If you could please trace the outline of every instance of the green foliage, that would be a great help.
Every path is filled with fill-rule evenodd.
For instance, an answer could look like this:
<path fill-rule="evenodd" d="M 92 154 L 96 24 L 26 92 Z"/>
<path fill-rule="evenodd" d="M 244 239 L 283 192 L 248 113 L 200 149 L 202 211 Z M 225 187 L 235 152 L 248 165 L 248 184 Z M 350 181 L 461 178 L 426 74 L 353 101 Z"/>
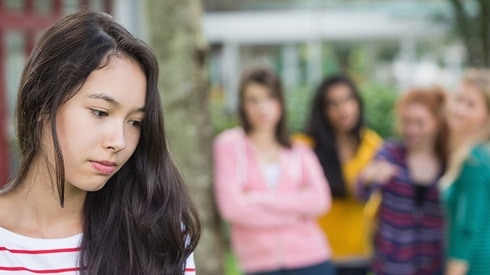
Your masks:
<path fill-rule="evenodd" d="M 313 96 L 313 91 L 307 87 L 300 87 L 286 92 L 286 102 L 287 116 L 289 129 L 291 133 L 303 132 L 305 128 L 305 124 L 310 114 L 310 109 L 311 103 Z"/>
<path fill-rule="evenodd" d="M 397 91 L 392 87 L 376 84 L 367 84 L 361 86 L 361 95 L 364 101 L 365 114 L 367 126 L 375 131 L 384 138 L 394 136 L 394 106 L 398 96 Z"/>
<path fill-rule="evenodd" d="M 231 251 L 227 251 L 226 255 L 225 270 L 225 274 L 228 275 L 242 275 L 239 268 L 238 263 L 236 258 Z"/>
<path fill-rule="evenodd" d="M 214 135 L 216 135 L 223 131 L 227 129 L 232 128 L 238 125 L 238 120 L 237 115 L 233 113 L 226 110 L 220 103 L 215 101 L 211 101 L 210 107 L 210 111 L 211 121 L 213 125 Z"/>

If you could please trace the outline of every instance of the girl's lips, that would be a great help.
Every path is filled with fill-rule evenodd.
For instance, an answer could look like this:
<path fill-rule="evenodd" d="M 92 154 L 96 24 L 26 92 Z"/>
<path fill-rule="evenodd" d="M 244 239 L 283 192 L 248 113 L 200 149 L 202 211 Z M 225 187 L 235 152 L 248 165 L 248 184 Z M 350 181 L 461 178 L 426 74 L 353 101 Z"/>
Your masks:
<path fill-rule="evenodd" d="M 101 161 L 92 161 L 90 162 L 92 166 L 98 173 L 105 174 L 109 174 L 113 173 L 116 168 L 116 164 L 111 162 Z"/>

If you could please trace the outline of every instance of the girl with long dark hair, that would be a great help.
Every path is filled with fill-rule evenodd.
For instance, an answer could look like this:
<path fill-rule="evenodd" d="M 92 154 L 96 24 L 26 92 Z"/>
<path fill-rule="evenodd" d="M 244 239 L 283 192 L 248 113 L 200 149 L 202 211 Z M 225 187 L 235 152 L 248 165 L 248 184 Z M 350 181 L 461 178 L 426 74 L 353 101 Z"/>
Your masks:
<path fill-rule="evenodd" d="M 21 155 L 20 170 L 0 191 L 0 272 L 9 272 L 79 274 L 195 274 L 191 254 L 199 239 L 200 227 L 197 215 L 181 177 L 170 156 L 166 142 L 161 103 L 157 86 L 158 78 L 158 66 L 156 58 L 150 47 L 136 38 L 105 14 L 84 11 L 64 17 L 43 35 L 29 58 L 22 75 L 17 102 L 17 132 Z"/>
<path fill-rule="evenodd" d="M 317 160 L 313 153 L 307 146 L 291 145 L 286 127 L 285 108 L 280 80 L 272 71 L 262 68 L 253 68 L 243 74 L 239 89 L 239 113 L 241 121 L 241 127 L 226 130 L 217 137 L 214 146 L 216 196 L 220 212 L 223 218 L 230 223 L 232 247 L 238 259 L 241 268 L 246 274 L 265 275 L 297 274 L 302 275 L 316 274 L 329 275 L 333 272 L 330 262 L 331 251 L 316 221 L 316 217 L 327 210 L 330 204 L 330 192 Z"/>
<path fill-rule="evenodd" d="M 312 109 L 306 129 L 306 135 L 296 135 L 295 140 L 305 142 L 312 146 L 326 177 L 333 196 L 333 202 L 331 210 L 319 219 L 320 224 L 332 247 L 334 256 L 333 260 L 337 270 L 337 275 L 350 274 L 365 274 L 367 270 L 370 248 L 367 236 L 368 227 L 363 214 L 363 203 L 355 197 L 355 180 L 360 172 L 371 159 L 382 142 L 381 138 L 373 131 L 365 127 L 364 123 L 362 99 L 354 82 L 347 75 L 339 74 L 330 76 L 324 79 L 317 88 L 312 104 Z"/>

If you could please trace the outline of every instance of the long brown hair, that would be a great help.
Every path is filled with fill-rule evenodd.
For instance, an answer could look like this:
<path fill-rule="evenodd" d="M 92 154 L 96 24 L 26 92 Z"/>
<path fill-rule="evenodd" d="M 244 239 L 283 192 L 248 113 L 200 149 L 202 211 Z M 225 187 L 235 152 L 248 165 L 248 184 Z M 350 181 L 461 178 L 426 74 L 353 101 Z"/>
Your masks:
<path fill-rule="evenodd" d="M 282 145 L 289 148 L 291 144 L 287 127 L 285 101 L 281 82 L 278 76 L 269 69 L 261 67 L 256 67 L 243 72 L 239 86 L 239 99 L 238 106 L 240 122 L 245 132 L 248 133 L 252 130 L 244 109 L 244 96 L 247 86 L 252 83 L 258 84 L 267 88 L 271 95 L 273 97 L 278 100 L 281 108 L 281 116 L 276 128 L 275 135 L 278 142 Z"/>
<path fill-rule="evenodd" d="M 116 23 L 106 14 L 83 11 L 65 17 L 44 33 L 29 58 L 22 75 L 17 104 L 17 133 L 22 156 L 20 169 L 14 181 L 7 187 L 14 189 L 26 178 L 35 157 L 42 156 L 41 138 L 44 122 L 49 122 L 54 149 L 56 184 L 61 206 L 63 206 L 65 179 L 63 158 L 57 134 L 56 119 L 59 108 L 77 93 L 92 72 L 106 66 L 109 56 L 120 54 L 132 59 L 140 66 L 146 77 L 147 85 L 144 122 L 141 127 L 141 137 L 133 155 L 115 175 L 111 177 L 101 190 L 88 193 L 83 208 L 83 221 L 84 225 L 81 246 L 80 265 L 82 274 L 182 274 L 186 259 L 196 247 L 200 234 L 200 223 L 195 209 L 179 173 L 170 157 L 166 141 L 162 108 L 158 88 L 158 66 L 156 57 L 150 47 L 134 37 L 120 25 Z"/>
<path fill-rule="evenodd" d="M 427 87 L 412 88 L 404 93 L 397 103 L 396 110 L 397 117 L 399 118 L 401 110 L 405 107 L 412 104 L 419 104 L 426 107 L 437 122 L 438 128 L 434 146 L 435 151 L 439 160 L 444 167 L 446 166 L 448 155 L 447 143 L 448 131 L 446 120 L 444 115 L 446 103 L 447 95 L 446 91 L 442 88 L 437 86 Z"/>

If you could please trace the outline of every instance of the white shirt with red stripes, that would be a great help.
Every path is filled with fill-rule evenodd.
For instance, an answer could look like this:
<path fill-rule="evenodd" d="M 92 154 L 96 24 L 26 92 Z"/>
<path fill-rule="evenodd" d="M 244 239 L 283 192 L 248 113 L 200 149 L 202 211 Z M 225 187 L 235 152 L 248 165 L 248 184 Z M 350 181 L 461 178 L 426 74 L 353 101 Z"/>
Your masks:
<path fill-rule="evenodd" d="M 80 244 L 82 233 L 71 237 L 56 239 L 41 239 L 28 237 L 12 232 L 0 227 L 0 274 L 30 275 L 37 274 L 49 274 L 74 275 L 79 274 L 78 258 L 80 250 Z M 195 275 L 196 273 L 192 254 L 187 260 L 185 271 L 185 275 Z"/>

